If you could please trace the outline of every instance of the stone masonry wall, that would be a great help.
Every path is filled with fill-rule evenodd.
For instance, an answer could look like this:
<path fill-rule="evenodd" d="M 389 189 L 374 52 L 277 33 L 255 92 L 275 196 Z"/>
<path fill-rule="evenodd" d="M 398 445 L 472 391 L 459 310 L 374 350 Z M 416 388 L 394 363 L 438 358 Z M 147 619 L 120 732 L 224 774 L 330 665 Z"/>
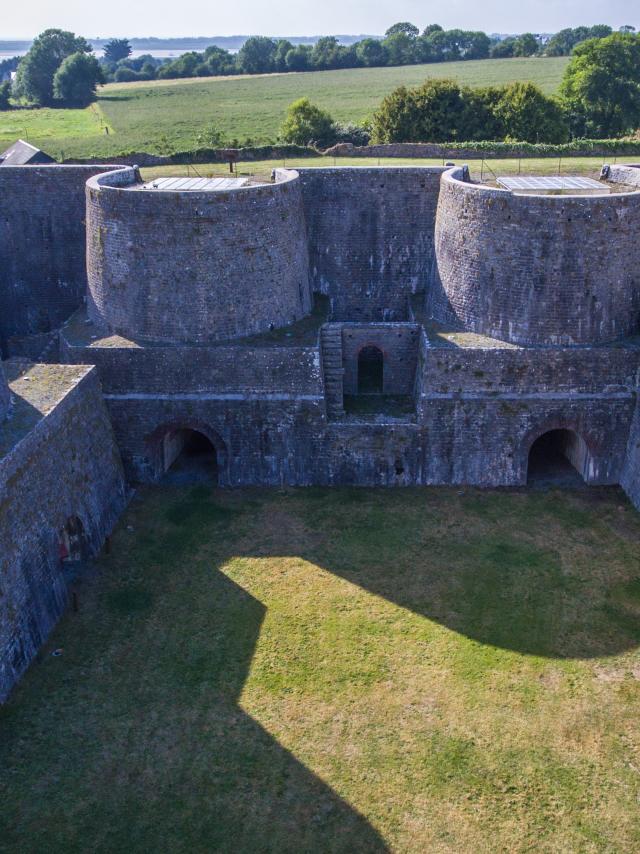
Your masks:
<path fill-rule="evenodd" d="M 145 190 L 133 186 L 133 170 L 89 182 L 87 189 L 87 255 L 90 317 L 100 326 L 139 341 L 203 343 L 236 338 L 288 325 L 311 310 L 307 247 L 300 183 L 296 173 L 284 170 L 278 183 L 230 190 L 226 192 L 176 192 Z M 131 186 L 122 186 L 128 173 Z"/>
<path fill-rule="evenodd" d="M 59 550 L 60 533 L 68 520 L 74 517 L 81 521 L 89 555 L 97 552 L 125 505 L 125 488 L 120 458 L 103 401 L 96 370 L 87 368 L 58 405 L 37 423 L 0 462 L 0 703 L 6 698 L 13 685 L 30 663 L 62 613 L 67 604 L 67 586 L 61 566 Z M 9 429 L 12 423 L 10 419 L 0 430 Z M 67 369 L 77 374 L 78 368 Z"/>
<path fill-rule="evenodd" d="M 10 393 L 2 365 L 0 360 L 0 423 L 2 422 L 8 413 L 10 404 Z"/>
<path fill-rule="evenodd" d="M 433 260 L 434 224 L 442 167 L 402 167 L 384 168 L 356 167 L 334 169 L 314 168 L 300 169 L 309 244 L 312 289 L 329 295 L 331 306 L 331 319 L 335 321 L 375 321 L 407 319 L 407 301 L 410 295 L 428 288 Z"/>
<path fill-rule="evenodd" d="M 85 184 L 88 178 L 113 167 L 44 165 L 15 167 L 5 166 L 0 169 L 0 347 L 5 351 L 8 337 L 45 332 L 58 327 L 80 304 L 86 292 L 85 233 Z"/>
<path fill-rule="evenodd" d="M 342 335 L 344 378 L 344 393 L 350 395 L 358 394 L 358 356 L 363 347 L 370 345 L 378 347 L 383 352 L 383 393 L 394 395 L 413 395 L 414 389 L 420 327 L 416 324 L 369 324 L 365 325 L 344 323 L 342 327 Z"/>
<path fill-rule="evenodd" d="M 435 228 L 436 279 L 430 308 L 434 317 L 442 323 L 455 322 L 465 328 L 511 342 L 538 344 L 584 344 L 610 341 L 637 332 L 640 327 L 640 193 L 604 196 L 526 196 L 463 182 L 461 169 L 452 170 L 443 177 Z"/>
<path fill-rule="evenodd" d="M 636 508 L 640 510 L 640 403 L 635 410 L 633 420 L 629 434 L 626 457 L 621 478 L 621 484 L 630 499 Z"/>

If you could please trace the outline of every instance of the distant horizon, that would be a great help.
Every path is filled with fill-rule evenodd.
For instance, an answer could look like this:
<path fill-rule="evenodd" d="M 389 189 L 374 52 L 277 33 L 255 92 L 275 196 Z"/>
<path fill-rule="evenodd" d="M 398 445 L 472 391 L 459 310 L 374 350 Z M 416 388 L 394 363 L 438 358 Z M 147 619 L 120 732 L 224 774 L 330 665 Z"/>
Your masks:
<path fill-rule="evenodd" d="M 236 33 L 228 35 L 185 35 L 163 36 L 144 35 L 128 36 L 117 35 L 93 36 L 76 30 L 72 30 L 77 36 L 81 36 L 91 43 L 105 43 L 113 39 L 125 38 L 131 42 L 190 42 L 246 40 L 257 36 L 270 38 L 275 41 L 282 39 L 294 42 L 299 41 L 310 41 L 326 37 L 355 41 L 368 38 L 383 39 L 385 33 L 348 33 L 326 32 L 319 33 L 290 35 L 258 33 Z M 525 32 L 532 32 L 536 35 L 554 35 L 559 29 L 535 30 L 521 30 L 501 31 L 484 29 L 483 32 L 490 36 L 499 37 L 517 36 Z M 4 38 L 0 38 L 0 46 L 12 44 L 31 44 L 40 33 L 33 36 L 11 36 Z M 609 24 L 616 33 L 623 24 L 617 26 Z M 445 27 L 445 29 L 468 29 L 465 27 Z M 576 24 L 573 26 L 592 26 L 592 24 Z M 599 24 L 608 24 L 604 21 L 598 21 Z M 637 29 L 640 35 L 640 24 Z"/>
<path fill-rule="evenodd" d="M 201 0 L 184 0 L 178 5 L 161 0 L 140 0 L 136 5 L 127 0 L 111 0 L 109 8 L 110 33 L 104 34 L 105 17 L 102 10 L 81 0 L 31 0 L 27 10 L 15 4 L 3 11 L 3 30 L 14 33 L 3 37 L 1 41 L 32 41 L 41 31 L 53 27 L 68 30 L 92 39 L 127 38 L 141 39 L 240 38 L 250 35 L 265 35 L 272 38 L 314 38 L 324 35 L 376 32 L 383 34 L 388 27 L 399 21 L 410 21 L 421 29 L 432 23 L 438 23 L 446 29 L 481 30 L 487 33 L 513 34 L 526 32 L 553 33 L 568 27 L 608 24 L 615 29 L 627 24 L 640 29 L 640 4 L 633 0 L 523 0 L 516 4 L 502 0 L 487 0 L 481 5 L 473 0 L 450 0 L 446 8 L 430 9 L 420 0 L 399 0 L 390 13 L 388 4 L 378 0 L 354 0 L 350 5 L 338 0 L 327 0 L 320 6 L 309 7 L 289 0 L 274 0 L 268 5 L 252 0 L 242 0 L 215 9 L 204 5 Z M 179 37 L 176 32 L 183 29 L 188 19 L 197 33 L 217 31 L 217 35 L 205 36 L 194 34 Z M 156 31 L 157 35 L 149 36 L 149 30 Z"/>

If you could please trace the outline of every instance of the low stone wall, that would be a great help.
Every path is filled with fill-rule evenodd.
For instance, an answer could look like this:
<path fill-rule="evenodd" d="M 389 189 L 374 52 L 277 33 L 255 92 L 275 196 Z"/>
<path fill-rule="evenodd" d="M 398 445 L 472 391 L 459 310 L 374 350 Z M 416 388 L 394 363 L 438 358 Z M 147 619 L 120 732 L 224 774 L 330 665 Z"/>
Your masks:
<path fill-rule="evenodd" d="M 81 530 L 84 552 L 87 557 L 96 554 L 125 506 L 126 495 L 121 462 L 102 397 L 97 372 L 91 368 L 52 366 L 57 383 L 62 385 L 57 401 L 49 411 L 46 401 L 51 391 L 51 382 L 46 373 L 50 366 L 39 366 L 27 373 L 30 382 L 18 378 L 12 385 L 19 414 L 0 427 L 0 573 L 2 592 L 0 599 L 0 702 L 5 700 L 14 684 L 31 662 L 66 607 L 68 590 L 61 560 L 61 534 L 70 519 Z M 40 382 L 45 410 L 38 418 L 35 414 L 34 387 Z M 11 432 L 32 419 L 34 425 L 13 441 Z M 10 450 L 2 456 L 2 446 Z"/>
<path fill-rule="evenodd" d="M 640 153 L 640 142 L 620 140 L 585 141 L 583 146 L 571 144 L 558 145 L 509 143 L 453 145 L 445 143 L 393 143 L 363 146 L 356 146 L 350 143 L 340 143 L 323 152 L 324 156 L 339 157 L 387 158 L 417 158 L 450 160 L 481 159 L 559 157 L 632 156 Z"/>

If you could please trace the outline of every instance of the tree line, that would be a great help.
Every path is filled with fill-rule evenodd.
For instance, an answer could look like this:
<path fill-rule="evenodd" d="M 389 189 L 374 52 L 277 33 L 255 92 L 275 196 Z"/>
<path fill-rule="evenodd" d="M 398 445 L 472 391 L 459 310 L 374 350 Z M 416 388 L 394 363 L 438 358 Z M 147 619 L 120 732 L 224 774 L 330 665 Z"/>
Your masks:
<path fill-rule="evenodd" d="M 430 79 L 417 88 L 399 87 L 385 98 L 364 128 L 360 128 L 373 143 L 416 142 L 461 142 L 496 141 L 562 144 L 573 138 L 616 138 L 640 129 L 640 34 L 616 33 L 607 37 L 590 39 L 577 45 L 563 78 L 558 96 L 548 96 L 532 83 L 521 82 L 474 89 L 462 86 L 454 80 Z M 329 114 L 302 98 L 290 105 L 281 133 L 282 141 L 298 144 L 314 143 L 321 148 L 343 141 L 363 144 L 347 127 L 335 123 Z"/>
<path fill-rule="evenodd" d="M 378 67 L 495 58 L 570 55 L 578 45 L 594 38 L 606 38 L 614 32 L 607 24 L 566 29 L 548 38 L 531 33 L 503 38 L 491 37 L 482 31 L 446 30 L 438 24 L 429 25 L 422 32 L 411 22 L 399 22 L 389 28 L 382 39 L 366 38 L 349 46 L 341 45 L 334 36 L 321 37 L 314 45 L 294 45 L 286 39 L 275 40 L 264 36 L 249 37 L 236 55 L 220 47 L 210 46 L 203 52 L 190 51 L 172 61 L 159 59 L 147 54 L 133 59 L 129 39 L 112 39 L 105 46 L 103 58 L 96 59 L 88 42 L 72 33 L 56 29 L 47 30 L 38 37 L 25 57 L 6 60 L 0 66 L 0 109 L 10 109 L 11 99 L 41 106 L 85 106 L 93 99 L 98 84 L 112 81 L 123 82 L 129 81 L 284 72 L 294 72 L 363 67 Z M 17 78 L 13 87 L 9 81 L 1 82 L 3 74 L 18 68 Z M 627 25 L 619 29 L 626 33 L 633 32 L 633 27 Z"/>
<path fill-rule="evenodd" d="M 548 39 L 538 34 L 527 33 L 502 39 L 488 36 L 485 32 L 456 29 L 446 30 L 438 24 L 429 25 L 422 32 L 411 22 L 399 22 L 388 28 L 383 39 L 367 38 L 348 46 L 341 45 L 334 36 L 321 37 L 314 45 L 294 45 L 286 39 L 275 40 L 264 36 L 250 37 L 236 55 L 214 45 L 202 52 L 190 51 L 171 62 L 161 62 L 149 56 L 131 61 L 128 55 L 107 58 L 106 71 L 108 78 L 120 82 L 125 81 L 282 72 L 296 72 L 365 67 L 380 67 L 497 58 L 570 55 L 577 44 L 592 38 L 605 38 L 614 32 L 608 24 L 565 29 Z M 628 24 L 620 30 L 633 31 Z"/>

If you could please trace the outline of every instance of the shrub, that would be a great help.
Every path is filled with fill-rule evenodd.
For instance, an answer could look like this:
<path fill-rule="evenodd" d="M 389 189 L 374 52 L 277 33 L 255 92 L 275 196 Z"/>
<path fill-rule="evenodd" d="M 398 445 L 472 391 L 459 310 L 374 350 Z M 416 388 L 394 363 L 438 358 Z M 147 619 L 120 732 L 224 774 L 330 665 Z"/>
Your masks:
<path fill-rule="evenodd" d="M 308 98 L 304 97 L 291 103 L 288 108 L 286 117 L 281 127 L 280 136 L 284 142 L 299 145 L 307 145 L 312 143 L 320 147 L 325 147 L 335 143 L 335 133 L 334 122 L 329 114 L 311 103 Z"/>
<path fill-rule="evenodd" d="M 10 99 L 11 91 L 11 83 L 7 81 L 0 84 L 0 111 L 5 111 L 11 109 Z"/>

